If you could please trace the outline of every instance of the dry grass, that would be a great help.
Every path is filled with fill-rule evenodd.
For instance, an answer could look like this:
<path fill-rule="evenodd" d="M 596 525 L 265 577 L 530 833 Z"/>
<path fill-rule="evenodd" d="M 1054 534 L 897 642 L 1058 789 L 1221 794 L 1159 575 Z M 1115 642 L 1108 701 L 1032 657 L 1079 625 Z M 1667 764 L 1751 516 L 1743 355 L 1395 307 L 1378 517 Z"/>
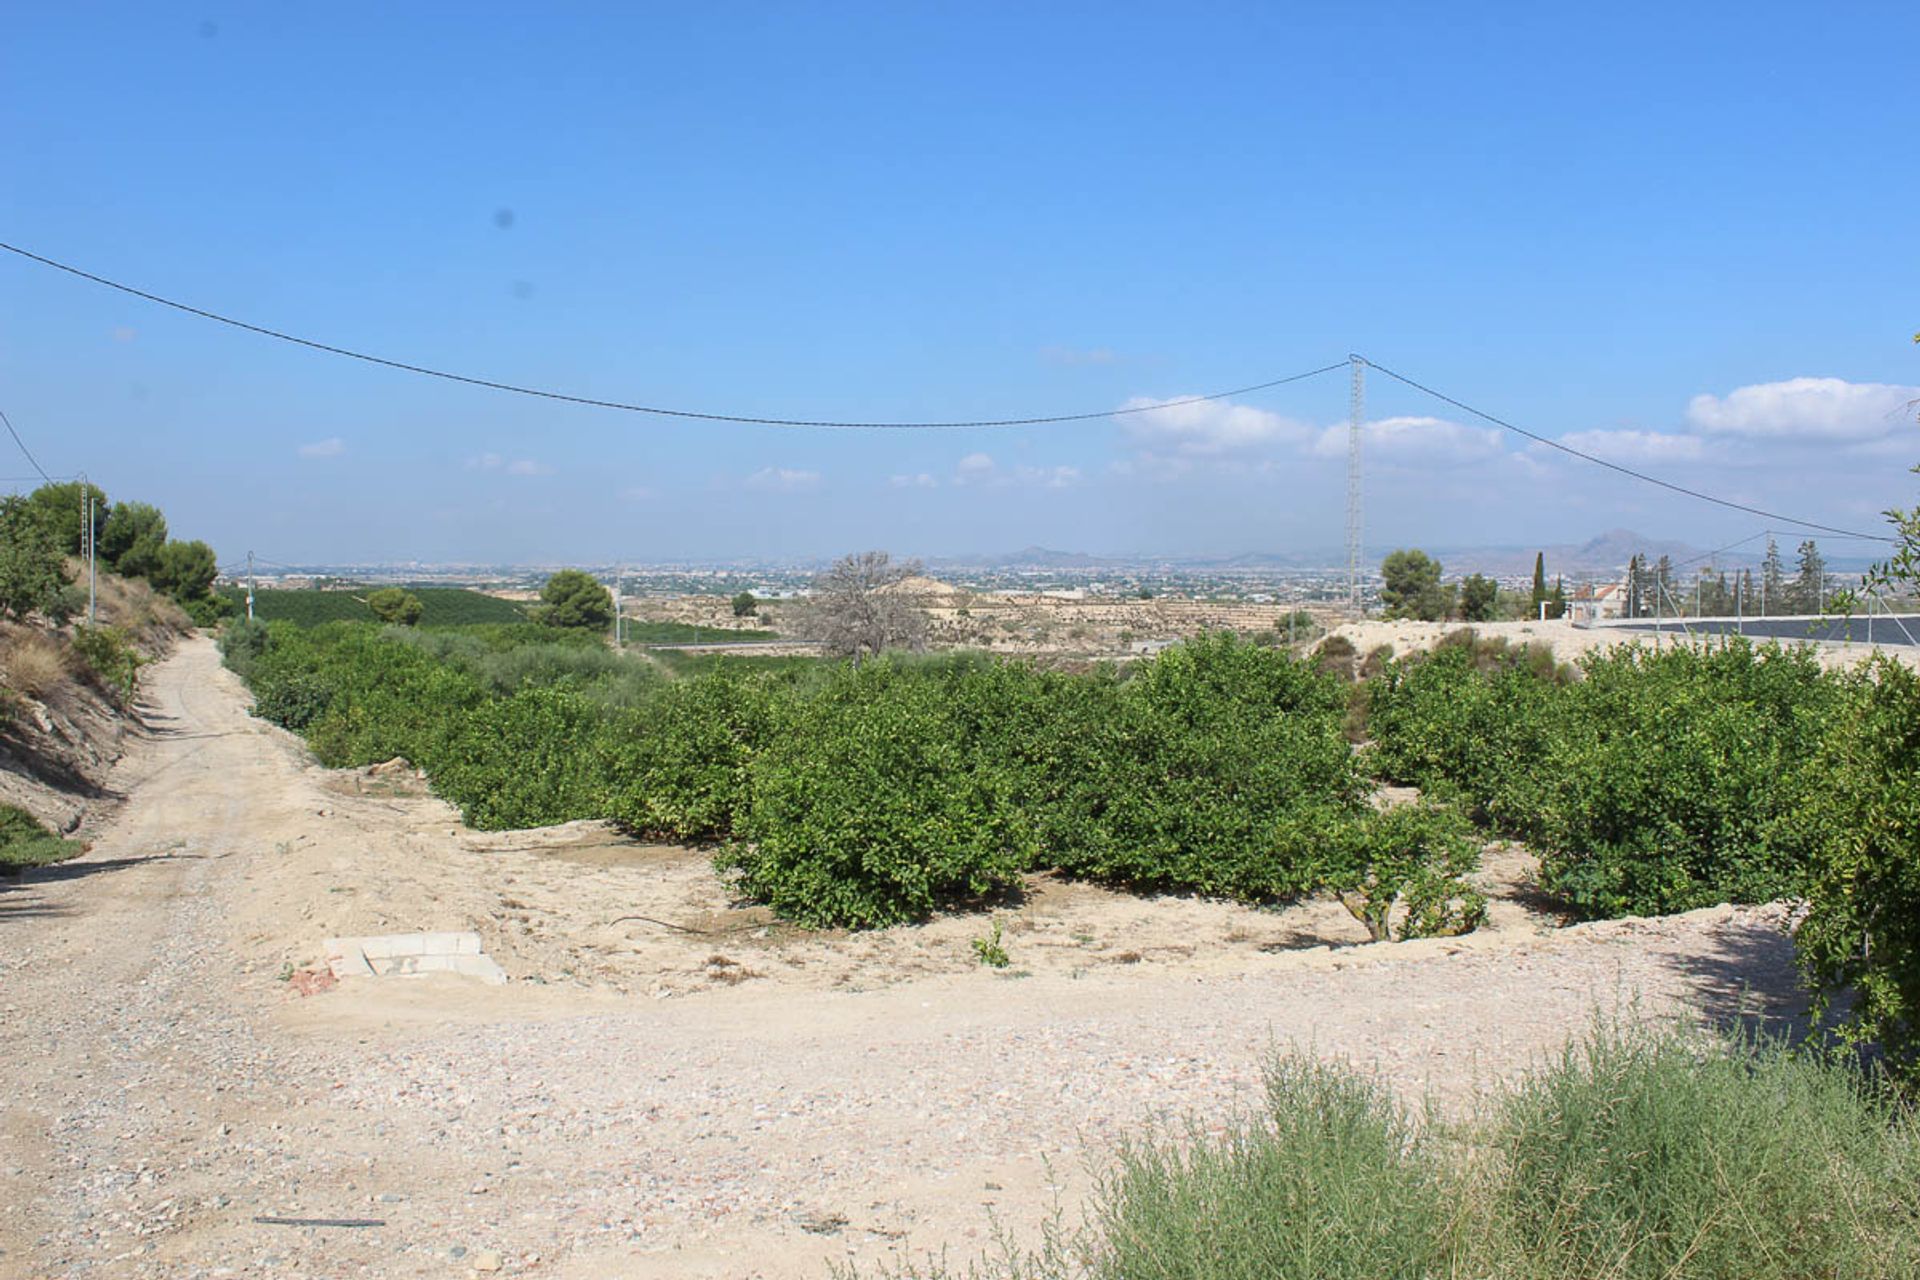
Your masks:
<path fill-rule="evenodd" d="M 8 626 L 0 630 L 0 684 L 24 696 L 43 701 L 72 679 L 65 645 L 47 634 L 22 626 Z"/>
<path fill-rule="evenodd" d="M 120 629 L 136 639 L 142 647 L 150 650 L 165 643 L 170 637 L 185 634 L 192 629 L 192 622 L 176 603 L 156 591 L 145 581 L 103 572 L 98 575 L 97 594 L 98 624 Z M 83 588 L 86 581 L 84 567 L 76 560 L 68 565 Z"/>

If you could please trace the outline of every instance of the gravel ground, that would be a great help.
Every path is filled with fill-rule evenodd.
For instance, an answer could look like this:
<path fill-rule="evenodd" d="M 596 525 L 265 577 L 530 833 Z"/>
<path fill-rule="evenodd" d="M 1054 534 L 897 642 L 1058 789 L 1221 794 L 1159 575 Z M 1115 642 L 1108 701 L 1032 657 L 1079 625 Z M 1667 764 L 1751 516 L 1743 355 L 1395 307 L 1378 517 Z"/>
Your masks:
<path fill-rule="evenodd" d="M 85 859 L 36 873 L 0 894 L 0 1276 L 767 1276 L 825 1276 L 829 1262 L 984 1250 L 998 1225 L 1029 1234 L 1056 1202 L 1071 1213 L 1101 1150 L 1161 1118 L 1192 1115 L 1216 1126 L 1256 1097 L 1262 1056 L 1289 1043 L 1374 1066 L 1405 1091 L 1451 1105 L 1554 1049 L 1601 1010 L 1683 1011 L 1715 1021 L 1796 1016 L 1803 1007 L 1777 911 L 1724 909 L 1563 929 L 1519 925 L 1463 940 L 1302 951 L 1219 950 L 1160 963 L 1045 968 L 1024 977 L 975 969 L 881 975 L 863 984 L 757 981 L 672 991 L 550 981 L 522 972 L 504 989 L 453 978 L 357 981 L 302 999 L 266 958 L 312 952 L 349 876 L 357 911 L 408 915 L 407 928 L 476 927 L 459 909 L 434 919 L 401 868 L 445 856 L 473 882 L 498 873 L 440 813 L 335 795 L 287 737 L 245 717 L 243 694 L 205 640 L 192 640 L 150 674 L 154 731 L 118 767 L 119 806 Z M 378 1219 L 380 1226 L 327 1228 L 257 1224 L 269 1216 Z M 848 964 L 848 951 L 823 940 L 818 954 Z"/>

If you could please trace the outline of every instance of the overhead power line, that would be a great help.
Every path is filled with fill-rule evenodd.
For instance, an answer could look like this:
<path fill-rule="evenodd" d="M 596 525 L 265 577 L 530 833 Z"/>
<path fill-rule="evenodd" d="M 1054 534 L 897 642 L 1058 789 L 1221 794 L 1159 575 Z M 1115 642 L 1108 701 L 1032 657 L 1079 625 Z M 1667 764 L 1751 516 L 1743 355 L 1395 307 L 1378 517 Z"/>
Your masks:
<path fill-rule="evenodd" d="M 452 372 L 317 341 L 241 320 L 142 290 L 0 241 L 0 248 L 26 259 L 146 301 L 272 339 L 387 368 L 478 387 L 585 406 L 676 418 L 795 428 L 889 430 L 961 429 L 1046 425 L 1111 418 L 1231 398 L 1311 378 L 1347 366 L 1344 360 L 1305 372 L 1219 392 L 1133 407 L 1079 413 L 961 421 L 840 421 L 746 415 L 682 409 L 590 397 Z"/>
<path fill-rule="evenodd" d="M 0 412 L 0 423 L 4 423 L 7 431 L 22 454 L 33 468 L 43 482 L 53 483 L 53 479 L 36 459 L 4 412 Z"/>
<path fill-rule="evenodd" d="M 1368 365 L 1391 378 L 1501 428 L 1558 451 L 1629 477 L 1694 499 L 1797 526 L 1846 537 L 1883 542 L 1896 541 L 1889 536 L 1863 533 L 1773 512 L 1668 481 L 1578 449 L 1495 416 L 1370 360 Z"/>
<path fill-rule="evenodd" d="M 1578 449 L 1495 416 L 1370 360 L 1355 356 L 1311 370 L 1219 392 L 1142 405 L 1078 413 L 994 419 L 939 421 L 845 421 L 746 415 L 672 408 L 591 397 L 452 372 L 326 343 L 258 325 L 143 290 L 1 241 L 0 250 L 73 276 L 161 306 L 275 340 L 382 367 L 461 384 L 583 406 L 685 419 L 792 428 L 872 430 L 922 430 L 1034 426 L 1122 417 L 1232 398 L 1317 377 L 1358 363 L 1505 430 L 1565 454 L 1698 501 L 1829 534 L 1878 542 L 1896 541 L 1888 536 L 1855 531 L 1778 513 L 1668 481 Z M 9 422 L 7 428 L 36 469 L 45 475 Z"/>

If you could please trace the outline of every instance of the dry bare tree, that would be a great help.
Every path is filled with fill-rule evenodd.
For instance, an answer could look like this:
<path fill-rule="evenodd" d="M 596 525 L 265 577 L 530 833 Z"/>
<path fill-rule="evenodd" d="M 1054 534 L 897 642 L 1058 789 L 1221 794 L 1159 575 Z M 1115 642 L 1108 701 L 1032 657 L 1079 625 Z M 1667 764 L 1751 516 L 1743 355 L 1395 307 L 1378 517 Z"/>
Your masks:
<path fill-rule="evenodd" d="M 815 579 L 804 621 L 805 631 L 832 655 L 852 657 L 857 665 L 866 654 L 877 655 L 889 647 L 922 648 L 925 640 L 928 620 L 918 595 L 904 585 L 921 572 L 920 562 L 913 560 L 894 562 L 888 552 L 876 550 L 845 556 Z"/>

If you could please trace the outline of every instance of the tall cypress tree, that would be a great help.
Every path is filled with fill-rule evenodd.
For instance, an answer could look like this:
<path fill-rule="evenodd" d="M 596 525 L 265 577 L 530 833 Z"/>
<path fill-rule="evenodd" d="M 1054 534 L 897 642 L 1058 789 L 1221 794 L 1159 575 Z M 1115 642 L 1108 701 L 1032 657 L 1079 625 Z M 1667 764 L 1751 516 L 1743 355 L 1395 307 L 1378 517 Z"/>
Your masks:
<path fill-rule="evenodd" d="M 1798 573 L 1790 593 L 1796 610 L 1803 613 L 1819 613 L 1826 605 L 1824 587 L 1825 567 L 1824 558 L 1815 541 L 1809 538 L 1800 544 L 1798 550 Z"/>
<path fill-rule="evenodd" d="M 1533 575 L 1530 618 L 1538 618 L 1540 614 L 1540 607 L 1547 598 L 1547 590 L 1544 569 L 1544 552 L 1537 552 Z"/>
<path fill-rule="evenodd" d="M 1786 599 L 1784 567 L 1777 543 L 1769 536 L 1762 568 L 1761 591 L 1757 612 L 1765 614 L 1785 611 Z"/>

